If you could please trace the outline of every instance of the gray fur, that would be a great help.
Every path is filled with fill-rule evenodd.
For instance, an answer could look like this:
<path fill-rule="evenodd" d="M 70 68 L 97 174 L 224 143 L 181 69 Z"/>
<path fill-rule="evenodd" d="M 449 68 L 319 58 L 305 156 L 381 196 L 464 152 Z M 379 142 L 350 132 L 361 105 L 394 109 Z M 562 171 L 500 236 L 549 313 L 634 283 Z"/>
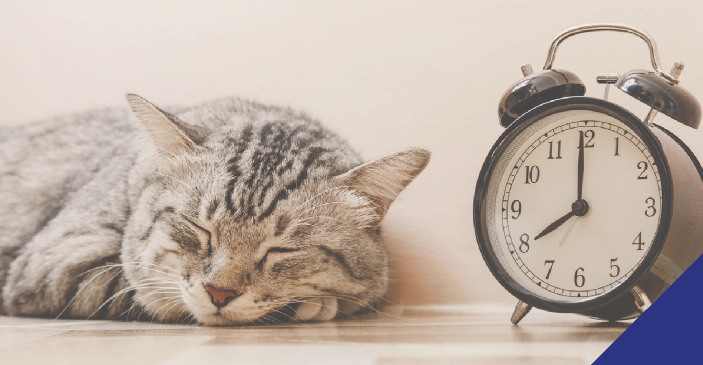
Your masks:
<path fill-rule="evenodd" d="M 0 131 L 0 310 L 8 315 L 80 318 L 149 318 L 163 322 L 191 321 L 213 326 L 275 320 L 277 313 L 301 321 L 333 319 L 338 313 L 351 314 L 374 305 L 386 292 L 388 281 L 388 259 L 380 235 L 380 224 L 391 202 L 425 167 L 430 158 L 426 150 L 410 149 L 363 164 L 357 154 L 341 139 L 304 114 L 232 98 L 205 104 L 171 115 L 134 94 L 127 97 L 134 114 L 122 109 L 98 111 Z M 225 307 L 215 307 L 204 285 L 237 294 Z"/>

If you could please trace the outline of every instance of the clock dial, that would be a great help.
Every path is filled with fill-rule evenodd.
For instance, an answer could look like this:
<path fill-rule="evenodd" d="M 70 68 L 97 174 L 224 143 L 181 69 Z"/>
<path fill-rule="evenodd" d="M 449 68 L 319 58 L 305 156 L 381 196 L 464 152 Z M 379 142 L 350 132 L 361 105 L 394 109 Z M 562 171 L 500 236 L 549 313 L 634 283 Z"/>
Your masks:
<path fill-rule="evenodd" d="M 498 158 L 491 176 L 486 198 L 486 222 L 493 251 L 504 271 L 525 290 L 552 302 L 576 302 L 599 296 L 612 290 L 629 278 L 649 254 L 660 226 L 663 200 L 660 171 L 652 152 L 632 128 L 612 116 L 592 110 L 570 110 L 551 114 L 534 122 L 511 140 Z"/>

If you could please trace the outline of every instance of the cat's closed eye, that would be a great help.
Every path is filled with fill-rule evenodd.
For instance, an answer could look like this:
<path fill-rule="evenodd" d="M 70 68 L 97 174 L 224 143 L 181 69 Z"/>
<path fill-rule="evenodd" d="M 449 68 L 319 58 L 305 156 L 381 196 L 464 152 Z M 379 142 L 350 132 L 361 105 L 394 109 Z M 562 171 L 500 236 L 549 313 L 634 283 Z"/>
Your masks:
<path fill-rule="evenodd" d="M 269 248 L 263 257 L 260 261 L 258 266 L 261 267 L 273 256 L 278 256 L 284 254 L 292 253 L 301 251 L 301 248 L 289 247 L 273 247 Z"/>
<path fill-rule="evenodd" d="M 209 230 L 208 230 L 202 226 L 196 223 L 191 219 L 184 215 L 180 215 L 190 226 L 194 228 L 207 237 L 207 243 L 208 255 L 212 255 L 212 246 L 211 242 L 212 236 Z"/>

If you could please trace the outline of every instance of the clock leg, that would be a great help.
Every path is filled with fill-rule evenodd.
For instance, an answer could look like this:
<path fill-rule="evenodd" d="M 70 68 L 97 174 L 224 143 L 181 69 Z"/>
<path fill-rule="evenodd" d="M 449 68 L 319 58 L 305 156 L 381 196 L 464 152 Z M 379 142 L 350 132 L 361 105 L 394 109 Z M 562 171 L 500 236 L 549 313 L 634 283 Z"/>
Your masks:
<path fill-rule="evenodd" d="M 529 313 L 532 308 L 532 306 L 525 303 L 521 301 L 518 301 L 518 302 L 513 313 L 511 317 L 511 323 L 515 325 L 516 325 Z"/>
<path fill-rule="evenodd" d="M 642 289 L 639 285 L 635 285 L 630 291 L 633 296 L 636 305 L 641 314 L 642 313 L 651 306 L 651 302 L 646 293 Z"/>

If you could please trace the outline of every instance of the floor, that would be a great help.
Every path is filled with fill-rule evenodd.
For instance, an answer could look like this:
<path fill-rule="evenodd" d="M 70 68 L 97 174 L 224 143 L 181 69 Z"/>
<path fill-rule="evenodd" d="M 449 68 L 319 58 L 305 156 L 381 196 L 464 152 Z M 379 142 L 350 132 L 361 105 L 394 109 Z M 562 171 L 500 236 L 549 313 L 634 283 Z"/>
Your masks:
<path fill-rule="evenodd" d="M 394 307 L 358 320 L 349 320 L 326 323 L 311 323 L 219 328 L 128 322 L 60 320 L 0 317 L 0 361 L 3 365 L 18 364 L 134 364 L 280 364 L 426 364 L 530 364 L 551 365 L 590 364 L 627 328 L 628 323 L 609 323 L 569 314 L 556 314 L 534 310 L 517 326 L 510 325 L 509 318 L 513 308 L 509 304 L 453 307 Z"/>

